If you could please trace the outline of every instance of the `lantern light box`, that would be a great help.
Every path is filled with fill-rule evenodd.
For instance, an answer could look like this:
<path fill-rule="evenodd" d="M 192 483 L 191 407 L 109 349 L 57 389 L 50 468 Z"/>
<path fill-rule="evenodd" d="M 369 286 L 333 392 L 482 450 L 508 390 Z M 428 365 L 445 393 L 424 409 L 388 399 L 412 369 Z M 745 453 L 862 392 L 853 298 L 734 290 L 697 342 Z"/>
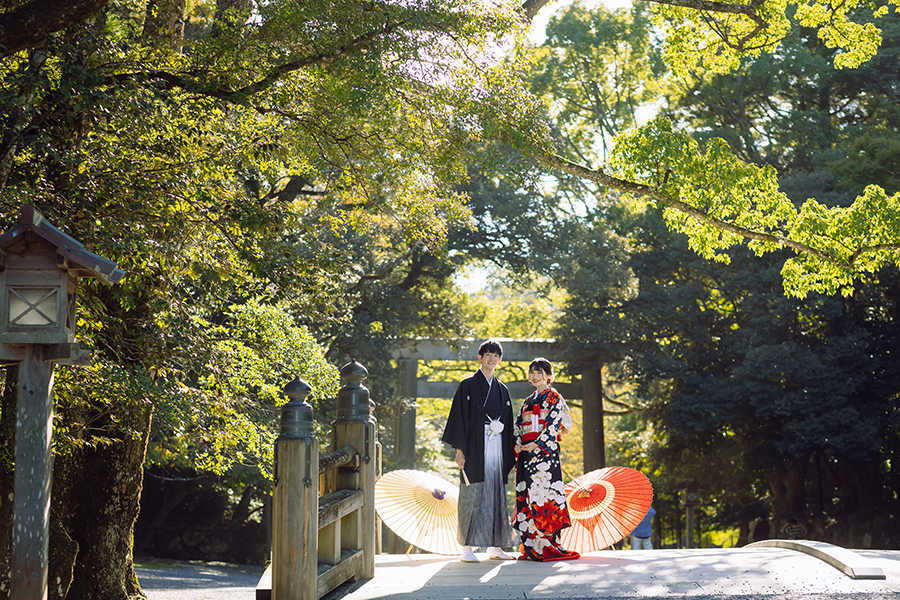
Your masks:
<path fill-rule="evenodd" d="M 21 223 L 0 236 L 0 343 L 6 347 L 0 359 L 6 360 L 15 359 L 19 353 L 6 345 L 36 344 L 51 345 L 75 343 L 76 301 L 79 280 L 84 277 L 97 278 L 108 284 L 118 283 L 124 274 L 115 263 L 86 250 L 85 246 L 51 224 L 34 207 L 26 206 L 22 210 Z"/>

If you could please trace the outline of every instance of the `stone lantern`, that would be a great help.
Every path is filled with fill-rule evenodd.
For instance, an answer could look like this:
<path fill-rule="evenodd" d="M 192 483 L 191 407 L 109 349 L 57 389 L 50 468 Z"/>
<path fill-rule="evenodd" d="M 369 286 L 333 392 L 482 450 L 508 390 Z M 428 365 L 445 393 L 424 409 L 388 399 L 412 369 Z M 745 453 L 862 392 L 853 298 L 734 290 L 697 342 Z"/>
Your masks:
<path fill-rule="evenodd" d="M 683 482 L 677 489 L 681 492 L 680 499 L 680 506 L 686 510 L 686 548 L 694 548 L 695 510 L 700 503 L 699 492 L 701 485 L 692 478 Z"/>
<path fill-rule="evenodd" d="M 48 222 L 34 207 L 26 206 L 21 210 L 21 222 L 0 236 L 0 364 L 18 364 L 18 384 L 16 408 L 15 465 L 13 509 L 11 598 L 18 600 L 45 600 L 48 596 L 48 542 L 50 495 L 52 472 L 52 389 L 54 362 L 86 364 L 90 357 L 80 349 L 75 338 L 76 304 L 79 279 L 87 277 L 97 278 L 107 284 L 119 283 L 124 274 L 114 263 L 86 250 L 83 245 Z"/>

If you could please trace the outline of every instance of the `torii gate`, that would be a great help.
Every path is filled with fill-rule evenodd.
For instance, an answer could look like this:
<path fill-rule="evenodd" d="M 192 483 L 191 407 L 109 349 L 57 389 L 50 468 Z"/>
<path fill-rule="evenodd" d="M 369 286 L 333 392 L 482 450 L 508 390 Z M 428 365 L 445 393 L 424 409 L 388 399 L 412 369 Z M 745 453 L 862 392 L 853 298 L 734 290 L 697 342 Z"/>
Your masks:
<path fill-rule="evenodd" d="M 418 377 L 418 360 L 476 361 L 478 354 L 478 347 L 483 340 L 470 338 L 455 340 L 451 342 L 427 338 L 408 339 L 392 353 L 398 364 L 398 395 L 403 398 L 453 398 L 459 382 L 434 382 Z M 570 383 L 553 384 L 566 399 L 582 399 L 583 428 L 583 467 L 585 472 L 605 467 L 605 437 L 604 439 L 601 364 Z M 539 340 L 495 338 L 502 344 L 504 362 L 529 362 L 536 357 L 543 356 L 555 363 L 554 357 L 562 354 L 562 346 L 554 340 Z M 396 453 L 401 462 L 410 468 L 414 467 L 416 428 L 416 411 L 413 407 L 398 417 L 396 441 Z M 503 381 L 509 389 L 511 397 L 521 399 L 532 393 L 533 389 L 529 381 Z"/>

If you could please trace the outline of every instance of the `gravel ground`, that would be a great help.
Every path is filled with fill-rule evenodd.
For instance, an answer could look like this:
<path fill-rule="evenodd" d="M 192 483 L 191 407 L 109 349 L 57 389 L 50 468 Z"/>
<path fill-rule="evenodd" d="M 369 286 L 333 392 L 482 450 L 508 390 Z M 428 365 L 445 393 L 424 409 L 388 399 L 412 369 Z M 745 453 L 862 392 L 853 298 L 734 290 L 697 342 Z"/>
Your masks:
<path fill-rule="evenodd" d="M 583 600 L 671 600 L 677 598 L 692 600 L 900 600 L 900 551 L 853 550 L 855 562 L 864 559 L 858 566 L 878 567 L 882 577 L 854 579 L 809 553 L 778 547 L 751 547 L 736 549 L 696 549 L 625 552 L 604 551 L 586 554 L 578 561 L 555 563 L 522 563 L 518 561 L 462 563 L 457 558 L 426 555 L 377 555 L 376 579 L 344 584 L 321 600 L 458 600 L 464 597 L 500 600 L 528 598 Z M 255 600 L 257 583 L 265 570 L 261 567 L 198 561 L 174 561 L 146 558 L 136 561 L 136 570 L 142 589 L 150 600 Z"/>
<path fill-rule="evenodd" d="M 142 589 L 150 600 L 251 600 L 255 598 L 255 588 L 265 568 L 259 567 L 216 562 L 190 561 L 172 561 L 164 559 L 143 558 L 135 560 L 136 571 Z"/>

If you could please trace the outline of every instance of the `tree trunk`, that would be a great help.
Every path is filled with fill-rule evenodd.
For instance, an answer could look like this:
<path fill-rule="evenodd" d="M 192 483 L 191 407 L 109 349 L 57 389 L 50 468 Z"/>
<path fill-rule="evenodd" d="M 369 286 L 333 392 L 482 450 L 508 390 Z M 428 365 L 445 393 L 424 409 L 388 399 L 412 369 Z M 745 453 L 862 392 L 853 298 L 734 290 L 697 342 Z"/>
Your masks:
<path fill-rule="evenodd" d="M 132 557 L 133 528 L 139 509 L 143 465 L 150 426 L 150 408 L 132 405 L 117 412 L 121 429 L 106 432 L 108 436 L 117 440 L 112 444 L 77 448 L 65 445 L 55 459 L 51 503 L 49 547 L 49 600 L 123 600 L 143 597 L 134 571 Z M 5 372 L 5 383 L 0 401 L 0 558 L 0 590 L 10 590 L 11 535 L 13 503 L 5 501 L 12 496 L 14 477 L 13 460 L 16 405 L 17 367 L 7 366 Z"/>
<path fill-rule="evenodd" d="M 162 45 L 168 46 L 173 51 L 180 52 L 183 41 L 184 31 L 186 0 L 150 0 L 147 4 L 145 23 L 142 33 L 144 37 L 156 40 Z"/>
<path fill-rule="evenodd" d="M 50 565 L 50 599 L 95 600 L 121 600 L 144 597 L 135 574 L 132 553 L 134 524 L 138 515 L 144 462 L 151 420 L 151 410 L 148 406 L 134 405 L 116 407 L 117 425 L 110 420 L 104 424 L 115 429 L 105 432 L 115 443 L 76 448 L 57 456 L 52 497 L 52 520 L 57 522 L 59 531 L 56 537 L 51 534 Z M 64 590 L 55 582 L 71 580 L 70 589 Z M 60 545 L 65 536 L 69 536 L 71 543 Z"/>
<path fill-rule="evenodd" d="M 23 50 L 43 46 L 49 36 L 72 26 L 83 22 L 95 15 L 106 6 L 109 0 L 36 0 L 29 2 L 19 2 L 15 10 L 8 10 L 0 14 L 0 58 L 5 58 Z M 4 3 L 5 8 L 12 3 Z"/>
<path fill-rule="evenodd" d="M 398 374 L 397 395 L 403 404 L 409 404 L 409 408 L 401 408 L 398 412 L 395 434 L 395 455 L 398 467 L 409 469 L 415 469 L 416 453 L 416 424 L 417 410 L 415 405 L 417 390 L 417 359 L 398 359 L 397 376 Z"/>
<path fill-rule="evenodd" d="M 39 110 L 34 101 L 38 89 L 40 85 L 40 78 L 45 77 L 44 68 L 47 58 L 47 52 L 41 48 L 31 52 L 29 59 L 29 64 L 25 72 L 26 76 L 23 82 L 15 93 L 20 101 L 15 110 L 7 115 L 0 143 L 0 188 L 5 188 L 10 174 L 14 166 L 17 153 L 20 147 L 25 129 L 34 117 L 35 112 Z"/>

